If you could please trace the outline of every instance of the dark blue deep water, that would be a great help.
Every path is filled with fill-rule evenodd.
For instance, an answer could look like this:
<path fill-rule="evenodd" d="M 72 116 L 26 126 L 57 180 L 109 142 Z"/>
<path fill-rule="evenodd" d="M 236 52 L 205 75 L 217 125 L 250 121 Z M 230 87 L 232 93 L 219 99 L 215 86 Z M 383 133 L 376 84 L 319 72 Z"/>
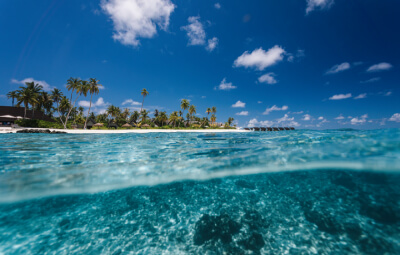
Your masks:
<path fill-rule="evenodd" d="M 58 134 L 2 134 L 0 148 L 0 254 L 400 254 L 400 129 L 364 131 L 350 130 L 232 133 L 212 134 L 196 133 L 108 134 L 86 135 Z"/>

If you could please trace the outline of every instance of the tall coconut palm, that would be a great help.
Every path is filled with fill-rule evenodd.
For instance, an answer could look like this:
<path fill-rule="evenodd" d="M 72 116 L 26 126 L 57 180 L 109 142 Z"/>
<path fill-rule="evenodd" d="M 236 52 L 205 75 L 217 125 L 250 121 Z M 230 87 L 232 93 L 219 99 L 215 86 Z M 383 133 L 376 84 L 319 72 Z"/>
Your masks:
<path fill-rule="evenodd" d="M 69 119 L 69 116 L 71 112 L 73 107 L 75 107 L 75 104 L 77 100 L 82 94 L 86 97 L 87 93 L 89 89 L 89 83 L 86 81 L 79 80 L 75 78 L 73 78 L 69 80 L 68 81 L 67 87 L 69 91 L 70 90 L 75 91 L 75 92 L 77 95 L 73 103 L 71 102 L 70 109 L 67 115 L 64 125 L 65 130 L 67 127 L 67 123 Z M 71 95 L 71 100 L 72 98 L 72 93 Z"/>
<path fill-rule="evenodd" d="M 161 111 L 158 117 L 159 121 L 161 122 L 161 126 L 164 126 L 164 122 L 168 120 L 168 117 L 165 111 L 162 112 Z"/>
<path fill-rule="evenodd" d="M 17 91 L 18 98 L 17 96 L 17 104 L 18 108 L 23 102 L 24 106 L 24 118 L 26 118 L 26 111 L 29 106 L 29 104 L 33 105 L 37 103 L 37 95 L 33 90 L 28 88 L 29 87 L 22 87 L 21 85 L 20 90 Z"/>
<path fill-rule="evenodd" d="M 140 111 L 141 113 L 143 109 L 144 99 L 145 97 L 149 95 L 149 93 L 144 87 L 141 92 L 141 94 L 143 97 L 142 106 L 141 107 L 141 111 Z"/>
<path fill-rule="evenodd" d="M 130 122 L 138 123 L 137 122 L 137 121 L 140 115 L 138 111 L 134 111 L 131 115 L 130 118 Z"/>
<path fill-rule="evenodd" d="M 169 121 L 174 123 L 174 127 L 175 127 L 175 123 L 179 120 L 180 116 L 179 118 L 178 113 L 179 112 L 175 111 L 174 112 L 170 114 Z"/>
<path fill-rule="evenodd" d="M 97 83 L 100 81 L 94 78 L 90 78 L 89 81 L 89 88 L 88 90 L 91 96 L 90 101 L 90 103 L 87 116 L 85 121 L 84 128 L 85 130 L 86 128 L 88 119 L 92 103 L 92 98 L 94 94 L 97 95 L 99 94 L 99 88 L 103 86 L 102 85 Z"/>
<path fill-rule="evenodd" d="M 208 116 L 212 111 L 211 108 L 207 108 L 206 112 Z"/>
<path fill-rule="evenodd" d="M 229 126 L 231 126 L 231 125 L 234 120 L 234 118 L 230 117 L 229 116 L 228 121 Z"/>
<path fill-rule="evenodd" d="M 127 108 L 125 108 L 121 114 L 121 117 L 126 121 L 128 121 L 128 117 L 130 114 L 130 110 Z"/>
<path fill-rule="evenodd" d="M 183 113 L 182 113 L 181 117 L 184 113 L 184 111 L 188 109 L 190 105 L 190 102 L 186 99 L 182 99 L 181 102 L 181 109 L 183 109 Z"/>
<path fill-rule="evenodd" d="M 53 101 L 57 103 L 57 112 L 58 112 L 61 123 L 64 125 L 64 123 L 61 117 L 59 103 L 61 100 L 63 96 L 63 94 L 59 89 L 55 88 L 51 91 L 51 97 Z"/>
<path fill-rule="evenodd" d="M 196 106 L 194 105 L 190 105 L 189 112 L 190 116 L 191 114 L 191 119 L 193 119 L 193 114 L 196 113 Z"/>
<path fill-rule="evenodd" d="M 154 112 L 154 116 L 156 119 L 159 115 L 159 113 L 158 109 L 155 109 Z"/>
<path fill-rule="evenodd" d="M 27 89 L 31 90 L 33 92 L 35 96 L 34 96 L 36 100 L 34 100 L 31 102 L 32 108 L 32 118 L 34 118 L 35 107 L 38 102 L 39 104 L 39 95 L 43 88 L 44 87 L 38 84 L 35 84 L 33 80 L 32 82 L 25 82 Z"/>
<path fill-rule="evenodd" d="M 217 109 L 214 105 L 211 110 L 213 114 L 216 114 L 217 113 Z"/>
<path fill-rule="evenodd" d="M 111 118 L 115 118 L 119 116 L 120 112 L 120 108 L 113 105 L 111 105 L 107 108 L 107 112 L 109 116 L 110 114 Z"/>
<path fill-rule="evenodd" d="M 10 99 L 11 97 L 12 101 L 12 105 L 14 108 L 14 100 L 17 99 L 18 95 L 17 91 L 12 91 L 7 94 L 7 98 Z"/>
<path fill-rule="evenodd" d="M 142 124 L 146 121 L 148 117 L 149 111 L 146 111 L 145 109 L 143 110 L 142 110 L 140 114 L 141 116 L 141 122 Z"/>
<path fill-rule="evenodd" d="M 212 121 L 213 125 L 216 120 L 217 119 L 215 115 L 213 114 L 212 113 L 210 120 L 211 118 L 211 123 Z"/>

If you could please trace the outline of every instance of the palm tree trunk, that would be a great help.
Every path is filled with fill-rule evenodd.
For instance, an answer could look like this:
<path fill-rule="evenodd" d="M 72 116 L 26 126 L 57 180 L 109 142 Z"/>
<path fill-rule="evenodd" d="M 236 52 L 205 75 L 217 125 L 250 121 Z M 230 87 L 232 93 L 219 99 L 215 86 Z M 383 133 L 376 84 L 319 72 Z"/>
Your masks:
<path fill-rule="evenodd" d="M 25 101 L 24 106 L 24 120 L 26 117 L 26 112 L 27 104 Z"/>
<path fill-rule="evenodd" d="M 90 105 L 89 108 L 87 116 L 85 122 L 84 129 L 86 129 L 87 125 L 87 123 L 90 111 L 91 107 L 92 99 L 93 94 L 91 93 Z"/>
<path fill-rule="evenodd" d="M 79 95 L 78 95 L 74 102 L 71 106 L 69 110 L 65 121 L 64 128 L 65 129 L 67 129 L 67 124 L 69 116 L 76 102 L 79 97 Z"/>
<path fill-rule="evenodd" d="M 144 100 L 144 96 L 143 95 L 142 106 L 141 104 L 141 109 L 140 114 L 142 112 Z"/>

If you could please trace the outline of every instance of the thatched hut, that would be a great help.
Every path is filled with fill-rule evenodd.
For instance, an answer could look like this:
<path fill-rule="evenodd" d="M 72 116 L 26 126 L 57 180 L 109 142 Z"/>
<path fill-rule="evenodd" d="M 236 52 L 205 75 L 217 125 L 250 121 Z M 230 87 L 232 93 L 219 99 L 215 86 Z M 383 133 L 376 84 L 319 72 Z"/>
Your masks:
<path fill-rule="evenodd" d="M 92 126 L 94 127 L 102 127 L 105 125 L 102 123 L 97 123 Z"/>
<path fill-rule="evenodd" d="M 129 128 L 133 127 L 129 124 L 127 123 L 121 126 L 124 128 Z"/>

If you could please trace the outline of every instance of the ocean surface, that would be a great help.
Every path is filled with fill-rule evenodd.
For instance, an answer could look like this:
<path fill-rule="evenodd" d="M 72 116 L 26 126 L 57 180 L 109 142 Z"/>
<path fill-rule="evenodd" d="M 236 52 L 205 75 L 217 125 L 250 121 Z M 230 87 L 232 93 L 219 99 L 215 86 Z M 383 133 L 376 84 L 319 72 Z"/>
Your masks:
<path fill-rule="evenodd" d="M 345 129 L 322 131 L 303 130 L 295 131 L 208 134 L 202 133 L 96 134 L 0 134 L 0 254 L 400 254 L 400 129 L 362 131 Z"/>

